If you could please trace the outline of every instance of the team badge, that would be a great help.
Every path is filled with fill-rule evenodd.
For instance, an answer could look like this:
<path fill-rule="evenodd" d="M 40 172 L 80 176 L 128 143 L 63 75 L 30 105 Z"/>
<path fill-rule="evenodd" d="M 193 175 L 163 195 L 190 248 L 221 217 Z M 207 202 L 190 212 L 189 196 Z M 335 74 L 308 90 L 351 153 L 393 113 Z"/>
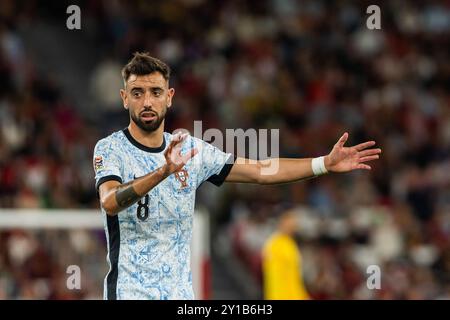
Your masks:
<path fill-rule="evenodd" d="M 104 165 L 103 167 L 103 160 L 102 156 L 95 156 L 94 161 L 94 165 L 95 171 L 97 171 L 103 169 Z"/>
<path fill-rule="evenodd" d="M 181 169 L 181 170 L 175 173 L 175 178 L 181 183 L 181 187 L 180 188 L 182 189 L 188 186 L 187 183 L 188 173 L 185 169 Z"/>

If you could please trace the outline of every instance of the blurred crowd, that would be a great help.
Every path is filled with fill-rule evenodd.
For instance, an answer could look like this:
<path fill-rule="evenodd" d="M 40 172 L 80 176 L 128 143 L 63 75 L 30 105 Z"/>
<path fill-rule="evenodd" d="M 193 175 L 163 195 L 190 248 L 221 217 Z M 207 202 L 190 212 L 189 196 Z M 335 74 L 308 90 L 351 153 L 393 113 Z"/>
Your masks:
<path fill-rule="evenodd" d="M 303 280 L 312 299 L 450 299 L 450 259 L 448 247 L 449 222 L 445 212 L 437 212 L 431 221 L 424 224 L 417 221 L 408 206 L 400 204 L 394 207 L 378 206 L 356 207 L 343 216 L 324 217 L 316 210 L 303 206 L 294 207 L 298 220 L 298 230 L 294 238 L 298 244 L 302 257 Z M 243 206 L 238 211 L 236 221 L 223 231 L 224 239 L 230 239 L 229 245 L 242 264 L 252 276 L 252 285 L 263 287 L 262 249 L 276 228 L 276 216 L 272 212 L 283 213 L 282 208 L 270 208 L 270 213 L 265 209 L 258 212 L 259 216 L 246 211 Z M 266 210 L 266 215 L 261 215 Z"/>
<path fill-rule="evenodd" d="M 366 25 L 368 1 L 297 1 L 293 0 L 229 1 L 181 0 L 160 2 L 146 1 L 92 1 L 81 1 L 84 36 L 95 40 L 104 57 L 86 80 L 86 90 L 99 108 L 94 109 L 112 118 L 123 111 L 117 90 L 120 86 L 120 69 L 134 51 L 145 50 L 165 61 L 173 68 L 171 84 L 176 90 L 174 106 L 168 114 L 167 131 L 185 127 L 192 132 L 194 120 L 203 120 L 203 128 L 273 128 L 280 129 L 280 152 L 282 157 L 310 157 L 327 154 L 344 131 L 350 132 L 349 145 L 373 139 L 384 152 L 371 171 L 329 176 L 289 185 L 273 186 L 228 185 L 209 203 L 218 229 L 230 236 L 234 255 L 257 284 L 261 286 L 260 249 L 273 228 L 272 221 L 283 204 L 299 206 L 299 244 L 304 253 L 305 279 L 313 298 L 322 299 L 336 298 L 413 299 L 450 297 L 450 61 L 449 57 L 450 5 L 449 1 L 388 1 L 380 5 L 382 30 L 368 30 Z M 0 207 L 27 208 L 98 208 L 93 184 L 92 149 L 108 124 L 88 120 L 74 102 L 69 102 L 57 81 L 36 71 L 36 62 L 21 37 L 20 22 L 62 21 L 59 12 L 65 12 L 64 2 L 46 5 L 45 15 L 40 15 L 41 1 L 33 1 L 23 11 L 12 1 L 1 1 L 0 14 Z M 368 292 L 365 288 L 367 264 L 379 264 L 383 275 L 382 289 Z M 8 249 L 0 250 L 0 280 L 8 268 Z M 10 233 L 1 232 L 6 242 Z"/>
<path fill-rule="evenodd" d="M 1 1 L 0 6 L 0 216 L 2 208 L 98 208 L 98 203 L 92 181 L 92 149 L 98 135 L 95 125 L 88 123 L 73 104 L 68 102 L 57 82 L 47 74 L 39 73 L 33 53 L 28 51 L 19 29 L 22 18 L 33 19 L 33 12 L 23 11 L 14 1 Z M 4 229 L 0 227 L 0 299 L 58 299 L 101 298 L 101 279 L 106 271 L 104 260 L 106 250 L 103 232 L 99 235 L 80 230 L 62 231 L 33 231 Z M 66 286 L 66 268 L 68 264 L 76 264 L 91 272 L 83 275 L 82 290 L 68 290 Z M 90 254 L 94 256 L 93 263 L 88 263 Z M 79 243 L 84 238 L 92 241 Z M 92 279 L 88 274 L 95 275 Z"/>

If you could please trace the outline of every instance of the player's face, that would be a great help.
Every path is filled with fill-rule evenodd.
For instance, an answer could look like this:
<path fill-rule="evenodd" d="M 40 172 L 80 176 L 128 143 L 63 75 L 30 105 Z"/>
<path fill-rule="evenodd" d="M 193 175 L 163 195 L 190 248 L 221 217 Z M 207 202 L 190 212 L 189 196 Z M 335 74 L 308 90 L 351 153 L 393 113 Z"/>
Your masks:
<path fill-rule="evenodd" d="M 129 110 L 131 120 L 141 129 L 148 132 L 152 132 L 158 129 L 164 120 L 167 110 L 171 106 L 174 89 L 168 87 L 168 83 L 159 71 L 143 76 L 131 75 L 126 84 L 126 88 L 120 92 L 124 103 L 124 107 Z"/>

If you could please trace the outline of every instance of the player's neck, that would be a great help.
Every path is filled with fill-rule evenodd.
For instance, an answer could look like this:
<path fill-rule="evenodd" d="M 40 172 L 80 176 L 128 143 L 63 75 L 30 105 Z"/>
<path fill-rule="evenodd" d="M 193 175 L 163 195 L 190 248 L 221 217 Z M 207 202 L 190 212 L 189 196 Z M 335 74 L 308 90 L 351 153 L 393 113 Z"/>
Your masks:
<path fill-rule="evenodd" d="M 140 128 L 135 124 L 131 122 L 128 129 L 133 138 L 140 143 L 145 146 L 151 148 L 156 148 L 160 147 L 163 143 L 164 126 L 164 122 L 162 122 L 159 128 L 153 132 L 149 132 L 145 131 Z"/>

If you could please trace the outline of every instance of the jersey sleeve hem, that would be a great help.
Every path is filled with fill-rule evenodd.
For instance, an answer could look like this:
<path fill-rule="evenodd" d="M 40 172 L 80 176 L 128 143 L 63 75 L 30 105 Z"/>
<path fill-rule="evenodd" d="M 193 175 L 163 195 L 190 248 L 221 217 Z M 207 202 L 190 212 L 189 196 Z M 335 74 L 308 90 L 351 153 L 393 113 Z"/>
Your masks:
<path fill-rule="evenodd" d="M 96 188 L 97 194 L 100 186 L 100 185 L 108 181 L 119 181 L 117 182 L 122 183 L 122 178 L 116 175 L 107 175 L 109 176 L 105 176 L 101 178 L 100 178 L 96 184 Z"/>
<path fill-rule="evenodd" d="M 215 174 L 209 177 L 206 181 L 207 181 L 217 186 L 221 186 L 222 185 L 229 174 L 235 162 L 237 157 L 232 155 L 227 161 L 219 173 L 220 174 Z M 232 163 L 229 163 L 229 160 L 232 156 L 233 160 Z"/>

